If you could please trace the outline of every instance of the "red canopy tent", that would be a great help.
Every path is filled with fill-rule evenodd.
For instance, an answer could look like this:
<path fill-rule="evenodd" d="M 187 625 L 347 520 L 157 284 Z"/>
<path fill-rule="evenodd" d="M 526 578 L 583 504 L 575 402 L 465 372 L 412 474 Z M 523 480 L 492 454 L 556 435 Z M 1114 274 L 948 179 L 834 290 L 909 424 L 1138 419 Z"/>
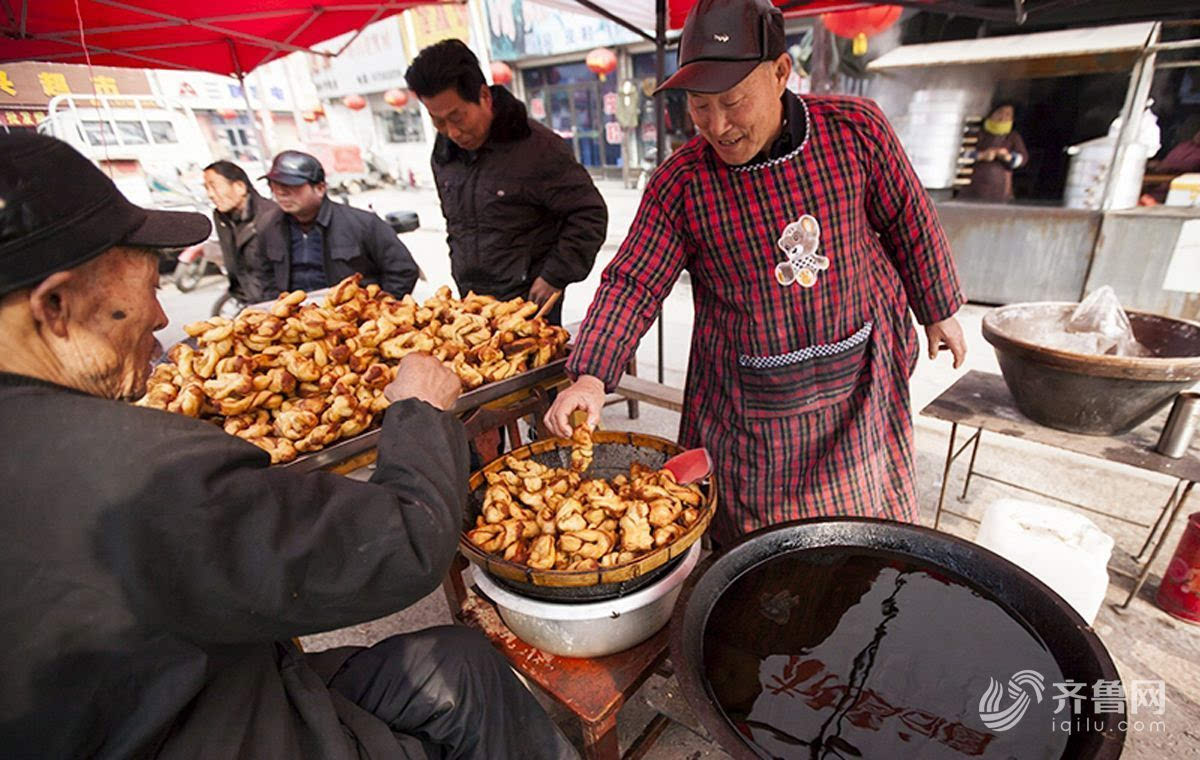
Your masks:
<path fill-rule="evenodd" d="M 206 0 L 199 2 L 169 0 L 0 0 L 0 62 L 27 60 L 126 67 L 191 69 L 238 77 L 248 113 L 254 113 L 244 83 L 244 74 L 282 55 L 299 51 L 325 56 L 337 56 L 367 25 L 410 8 L 450 0 L 385 0 L 376 3 L 359 0 L 323 0 L 319 5 L 310 0 Z M 356 32 L 337 52 L 312 50 L 312 45 L 348 32 Z M 251 120 L 265 160 L 269 149 L 256 120 Z"/>
<path fill-rule="evenodd" d="M 449 0 L 320 0 L 205 0 L 201 3 L 170 0 L 78 0 L 79 17 L 76 13 L 76 0 L 0 0 L 0 62 L 23 60 L 86 63 L 85 48 L 92 64 L 149 68 L 179 68 L 238 75 L 289 52 L 302 51 L 322 55 L 337 55 L 312 49 L 312 45 L 347 32 L 361 31 L 367 25 L 410 8 Z"/>

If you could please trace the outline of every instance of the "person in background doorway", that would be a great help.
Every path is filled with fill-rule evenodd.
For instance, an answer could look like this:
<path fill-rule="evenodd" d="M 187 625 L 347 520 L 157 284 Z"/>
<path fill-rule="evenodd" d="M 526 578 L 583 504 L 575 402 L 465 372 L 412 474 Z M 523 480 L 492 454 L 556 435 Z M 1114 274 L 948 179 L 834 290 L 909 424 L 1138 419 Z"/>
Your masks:
<path fill-rule="evenodd" d="M 1012 173 L 1028 163 L 1028 152 L 1020 134 L 1013 129 L 1015 110 L 1011 104 L 1001 104 L 992 110 L 991 114 L 984 121 L 976 151 L 976 161 L 971 183 L 960 195 L 965 199 L 997 203 L 1007 203 L 1013 199 Z"/>
<path fill-rule="evenodd" d="M 363 273 L 363 285 L 376 283 L 385 291 L 399 299 L 411 292 L 418 278 L 418 269 L 408 250 L 385 221 L 373 213 L 330 200 L 326 195 L 325 170 L 315 157 L 299 151 L 284 151 L 277 155 L 266 178 L 282 213 L 277 222 L 259 230 L 264 239 L 265 268 L 256 274 L 262 290 L 270 299 L 282 291 L 299 289 L 311 291 L 329 287 L 356 272 Z"/>
<path fill-rule="evenodd" d="M 606 235 L 608 212 L 603 198 L 564 140 L 547 127 L 527 116 L 525 106 L 503 87 L 487 85 L 475 54 L 460 40 L 445 40 L 422 50 L 406 73 L 407 82 L 429 113 L 438 134 L 433 148 L 432 167 L 446 224 L 453 276 L 461 296 L 471 291 L 505 300 L 521 296 L 542 304 L 569 285 L 587 278 Z M 561 325 L 561 300 L 545 315 L 550 322 Z"/>
<path fill-rule="evenodd" d="M 259 291 L 261 282 L 247 273 L 265 267 L 262 239 L 258 232 L 259 227 L 278 223 L 281 213 L 277 204 L 257 193 L 245 171 L 232 161 L 221 160 L 206 166 L 203 173 L 205 190 L 214 207 L 213 218 L 229 282 L 230 294 L 243 303 L 252 303 L 269 299 L 270 295 Z"/>

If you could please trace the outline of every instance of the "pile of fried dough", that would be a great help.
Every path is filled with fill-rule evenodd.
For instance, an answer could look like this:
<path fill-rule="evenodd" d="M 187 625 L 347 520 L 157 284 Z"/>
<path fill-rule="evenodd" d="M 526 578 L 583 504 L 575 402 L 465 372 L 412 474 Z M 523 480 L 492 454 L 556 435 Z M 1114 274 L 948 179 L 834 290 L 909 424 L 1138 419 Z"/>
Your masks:
<path fill-rule="evenodd" d="M 410 296 L 398 300 L 374 285 L 360 286 L 361 275 L 355 274 L 332 288 L 322 303 L 306 303 L 305 291 L 284 292 L 267 310 L 246 309 L 233 319 L 217 317 L 184 327 L 198 345 L 177 344 L 154 370 L 140 405 L 210 420 L 270 453 L 273 463 L 285 462 L 366 430 L 389 404 L 382 391 L 394 378 L 398 360 L 413 352 L 429 352 L 454 371 L 467 389 L 502 380 L 557 359 L 564 353 L 569 333 L 534 316 L 538 305 L 518 298 L 507 302 L 471 293 L 459 301 L 445 286 L 421 305 Z"/>
<path fill-rule="evenodd" d="M 655 470 L 635 462 L 627 475 L 619 475 L 610 483 L 602 479 L 584 479 L 581 473 L 590 465 L 592 454 L 591 433 L 585 426 L 574 429 L 571 469 L 549 467 L 530 460 L 506 456 L 503 470 L 485 473 L 488 485 L 475 528 L 467 532 L 467 539 L 484 551 L 539 570 L 589 571 L 623 565 L 676 540 L 702 517 L 703 494 L 697 485 L 680 485 L 669 470 Z"/>

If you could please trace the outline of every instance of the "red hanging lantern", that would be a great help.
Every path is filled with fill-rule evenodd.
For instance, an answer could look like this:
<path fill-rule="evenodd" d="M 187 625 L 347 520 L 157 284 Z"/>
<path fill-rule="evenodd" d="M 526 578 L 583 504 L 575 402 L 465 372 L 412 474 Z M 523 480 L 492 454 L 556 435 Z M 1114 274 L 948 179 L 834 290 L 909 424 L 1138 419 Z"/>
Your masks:
<path fill-rule="evenodd" d="M 607 48 L 597 48 L 589 52 L 585 60 L 587 67 L 594 73 L 598 75 L 601 81 L 604 81 L 607 74 L 612 73 L 617 68 L 617 56 L 613 51 Z"/>
<path fill-rule="evenodd" d="M 222 108 L 217 111 L 217 115 L 226 120 L 231 120 L 237 118 L 237 110 L 230 108 Z"/>
<path fill-rule="evenodd" d="M 343 98 L 343 104 L 348 108 L 355 111 L 359 111 L 366 107 L 367 103 L 366 99 L 362 95 L 352 94 Z"/>
<path fill-rule="evenodd" d="M 399 88 L 394 88 L 387 90 L 384 94 L 384 100 L 390 106 L 398 110 L 402 109 L 407 105 L 409 98 L 407 91 Z"/>
<path fill-rule="evenodd" d="M 493 83 L 502 86 L 506 86 L 513 81 L 513 71 L 506 63 L 499 61 L 494 61 L 489 65 Z"/>
<path fill-rule="evenodd" d="M 321 117 L 325 115 L 325 111 L 323 103 L 319 101 L 312 106 L 311 111 L 315 117 Z"/>
<path fill-rule="evenodd" d="M 314 122 L 318 119 L 318 115 L 315 111 L 309 110 L 302 113 L 303 120 L 310 123 Z"/>
<path fill-rule="evenodd" d="M 857 56 L 867 53 L 867 38 L 885 30 L 897 21 L 903 10 L 901 6 L 882 5 L 862 9 L 820 14 L 821 22 L 835 35 L 853 40 L 852 53 Z"/>

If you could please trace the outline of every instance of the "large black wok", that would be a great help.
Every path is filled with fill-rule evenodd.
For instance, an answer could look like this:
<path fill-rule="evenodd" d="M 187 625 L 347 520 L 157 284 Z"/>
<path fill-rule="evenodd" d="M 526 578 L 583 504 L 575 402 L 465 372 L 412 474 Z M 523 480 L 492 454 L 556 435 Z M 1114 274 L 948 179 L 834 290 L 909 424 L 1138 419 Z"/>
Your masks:
<path fill-rule="evenodd" d="M 673 621 L 672 658 L 683 693 L 707 730 L 733 757 L 862 758 L 940 757 L 1113 759 L 1121 754 L 1124 738 L 1125 703 L 1106 704 L 1098 713 L 1092 685 L 1120 679 L 1101 641 L 1070 605 L 1025 570 L 976 545 L 933 530 L 890 521 L 854 518 L 827 518 L 792 522 L 757 531 L 702 564 L 684 586 Z M 1055 714 L 1057 683 L 1082 683 L 1081 700 L 1065 700 L 1065 711 Z"/>

